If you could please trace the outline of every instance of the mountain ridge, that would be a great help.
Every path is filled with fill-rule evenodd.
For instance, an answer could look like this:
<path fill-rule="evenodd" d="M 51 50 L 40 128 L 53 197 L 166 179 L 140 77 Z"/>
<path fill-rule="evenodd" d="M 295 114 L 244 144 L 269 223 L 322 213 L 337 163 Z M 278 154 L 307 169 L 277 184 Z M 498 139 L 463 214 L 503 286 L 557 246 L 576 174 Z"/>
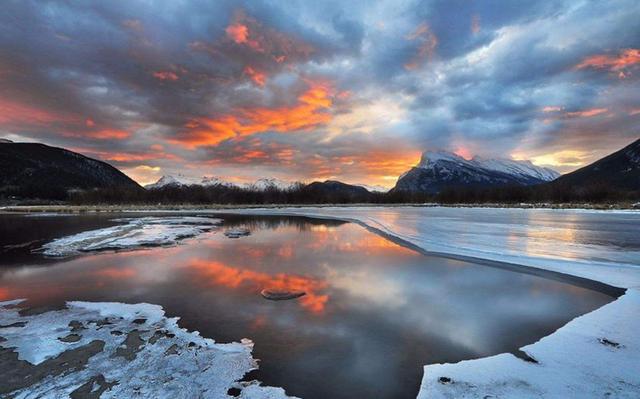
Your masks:
<path fill-rule="evenodd" d="M 553 186 L 559 186 L 572 187 L 575 189 L 583 188 L 589 186 L 599 185 L 622 191 L 640 191 L 640 138 L 624 147 L 592 163 L 565 175 L 564 175 L 549 184 Z"/>
<path fill-rule="evenodd" d="M 101 188 L 121 188 L 142 189 L 138 184 L 119 170 L 105 162 L 97 160 L 69 150 L 38 143 L 16 143 L 4 140 L 0 144 L 0 194 L 20 197 L 50 199 L 64 199 L 71 190 L 83 190 Z"/>
<path fill-rule="evenodd" d="M 536 166 L 529 161 L 524 161 L 508 159 L 486 159 L 479 157 L 475 157 L 469 160 L 450 151 L 424 151 L 419 163 L 414 167 L 400 176 L 392 191 L 398 191 L 421 192 L 429 194 L 436 194 L 446 188 L 463 186 L 478 187 L 490 187 L 512 185 L 531 185 L 551 181 L 559 177 L 559 173 L 549 168 Z"/>

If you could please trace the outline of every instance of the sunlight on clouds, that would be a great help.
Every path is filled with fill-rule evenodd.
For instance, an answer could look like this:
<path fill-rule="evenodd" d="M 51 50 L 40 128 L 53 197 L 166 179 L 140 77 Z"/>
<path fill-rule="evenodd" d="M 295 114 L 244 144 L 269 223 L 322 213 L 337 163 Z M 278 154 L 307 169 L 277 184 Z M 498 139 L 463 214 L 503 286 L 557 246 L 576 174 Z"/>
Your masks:
<path fill-rule="evenodd" d="M 144 165 L 140 165 L 135 167 L 129 168 L 123 168 L 122 171 L 128 176 L 137 182 L 142 185 L 150 184 L 156 182 L 159 178 L 161 174 L 161 167 L 155 166 Z"/>
<path fill-rule="evenodd" d="M 518 160 L 524 160 L 528 159 L 536 165 L 543 166 L 552 167 L 562 171 L 572 170 L 585 165 L 589 163 L 593 156 L 593 151 L 571 150 L 563 150 L 555 152 L 536 156 L 529 156 L 525 154 L 517 153 L 512 154 L 513 159 Z"/>
<path fill-rule="evenodd" d="M 339 135 L 347 133 L 357 132 L 369 134 L 378 129 L 383 129 L 406 119 L 407 111 L 401 104 L 401 101 L 387 98 L 378 100 L 370 104 L 358 105 L 352 108 L 346 113 L 336 115 L 331 121 L 327 127 L 328 134 L 323 142 L 328 142 Z"/>

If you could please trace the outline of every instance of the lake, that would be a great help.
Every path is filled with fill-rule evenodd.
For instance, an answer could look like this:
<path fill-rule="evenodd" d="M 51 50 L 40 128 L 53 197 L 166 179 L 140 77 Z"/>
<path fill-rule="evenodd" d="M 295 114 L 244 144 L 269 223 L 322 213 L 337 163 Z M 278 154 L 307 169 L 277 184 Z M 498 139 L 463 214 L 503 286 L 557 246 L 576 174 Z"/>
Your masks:
<path fill-rule="evenodd" d="M 249 376 L 303 398 L 414 398 L 417 394 L 424 364 L 454 362 L 508 352 L 527 357 L 517 349 L 548 335 L 572 319 L 612 301 L 614 292 L 586 284 L 579 285 L 483 264 L 424 255 L 398 245 L 355 224 L 299 217 L 219 215 L 224 225 L 171 247 L 156 247 L 124 252 L 109 251 L 66 258 L 48 258 L 32 251 L 54 238 L 118 224 L 114 219 L 137 217 L 129 214 L 48 215 L 44 216 L 0 215 L 0 300 L 27 298 L 29 306 L 62 306 L 66 300 L 144 302 L 162 305 L 169 316 L 179 316 L 181 326 L 221 342 L 237 341 L 245 337 L 255 341 L 254 356 L 260 360 L 260 369 Z M 259 294 L 265 288 L 304 290 L 306 296 L 286 301 L 269 301 Z M 239 227 L 252 231 L 247 237 L 229 238 L 222 231 Z"/>

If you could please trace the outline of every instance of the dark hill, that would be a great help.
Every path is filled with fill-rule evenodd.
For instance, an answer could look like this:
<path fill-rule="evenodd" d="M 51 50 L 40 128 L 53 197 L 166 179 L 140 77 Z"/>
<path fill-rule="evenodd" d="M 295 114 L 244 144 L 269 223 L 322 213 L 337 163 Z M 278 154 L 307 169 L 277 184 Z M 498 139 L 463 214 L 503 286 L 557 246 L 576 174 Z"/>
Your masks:
<path fill-rule="evenodd" d="M 70 190 L 102 188 L 119 188 L 142 189 L 139 185 L 123 173 L 107 163 L 90 158 L 74 152 L 37 143 L 18 143 L 8 142 L 3 140 L 0 144 L 0 197 L 6 197 L 15 196 L 20 198 L 65 199 Z"/>
<path fill-rule="evenodd" d="M 301 190 L 304 196 L 311 199 L 323 199 L 324 202 L 331 203 L 360 202 L 366 202 L 370 201 L 373 194 L 363 187 L 348 184 L 337 181 L 328 180 L 323 182 L 313 182 L 303 187 Z"/>
<path fill-rule="evenodd" d="M 548 184 L 554 186 L 568 188 L 575 190 L 586 189 L 589 187 L 598 186 L 605 187 L 609 189 L 623 192 L 640 191 L 640 138 L 626 147 L 591 164 L 575 171 L 562 176 L 556 180 Z"/>

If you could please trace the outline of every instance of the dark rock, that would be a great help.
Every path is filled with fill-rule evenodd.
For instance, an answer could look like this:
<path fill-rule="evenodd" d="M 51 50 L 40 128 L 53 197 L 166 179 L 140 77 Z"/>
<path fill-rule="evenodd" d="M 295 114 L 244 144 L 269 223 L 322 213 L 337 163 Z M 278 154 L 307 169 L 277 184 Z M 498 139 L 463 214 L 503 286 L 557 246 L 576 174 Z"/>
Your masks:
<path fill-rule="evenodd" d="M 88 344 L 63 352 L 55 358 L 48 359 L 37 365 L 34 365 L 26 361 L 18 359 L 18 353 L 9 348 L 0 348 L 0 397 L 5 397 L 4 394 L 28 387 L 46 378 L 50 378 L 85 368 L 89 359 L 104 349 L 105 342 L 100 340 L 94 340 Z"/>
<path fill-rule="evenodd" d="M 70 398 L 73 399 L 99 399 L 103 393 L 119 383 L 117 381 L 113 382 L 108 382 L 102 374 L 100 374 L 91 378 L 85 383 L 72 392 L 71 391 Z"/>
<path fill-rule="evenodd" d="M 265 299 L 274 300 L 286 300 L 298 298 L 307 294 L 303 291 L 297 290 L 288 290 L 266 289 L 261 290 L 261 294 Z"/>
<path fill-rule="evenodd" d="M 598 341 L 602 344 L 608 346 L 610 346 L 616 348 L 620 348 L 622 345 L 619 343 L 609 340 L 605 338 L 599 338 Z"/>
<path fill-rule="evenodd" d="M 80 341 L 80 340 L 82 337 L 80 335 L 73 333 L 68 335 L 67 336 L 58 338 L 58 340 L 59 340 L 66 343 L 72 343 Z"/>

